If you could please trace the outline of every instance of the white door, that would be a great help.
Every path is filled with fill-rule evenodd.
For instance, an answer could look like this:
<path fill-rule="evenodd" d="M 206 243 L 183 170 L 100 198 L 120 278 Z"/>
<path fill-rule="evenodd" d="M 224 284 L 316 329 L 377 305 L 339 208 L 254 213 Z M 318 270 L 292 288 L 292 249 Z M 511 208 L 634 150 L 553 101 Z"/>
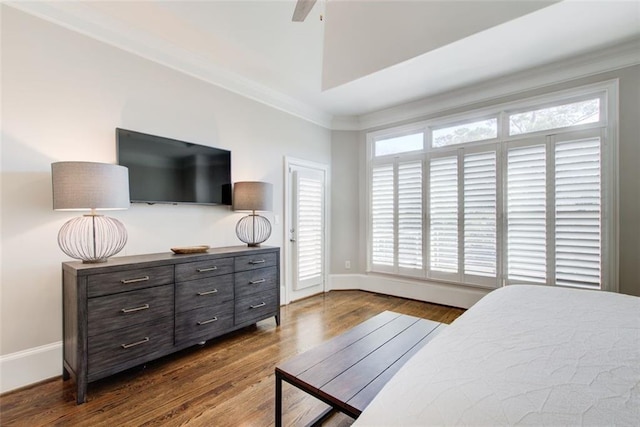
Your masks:
<path fill-rule="evenodd" d="M 288 166 L 289 181 L 290 185 L 289 203 L 288 240 L 290 275 L 288 290 L 288 300 L 292 301 L 325 291 L 325 224 L 326 170 L 292 163 Z"/>

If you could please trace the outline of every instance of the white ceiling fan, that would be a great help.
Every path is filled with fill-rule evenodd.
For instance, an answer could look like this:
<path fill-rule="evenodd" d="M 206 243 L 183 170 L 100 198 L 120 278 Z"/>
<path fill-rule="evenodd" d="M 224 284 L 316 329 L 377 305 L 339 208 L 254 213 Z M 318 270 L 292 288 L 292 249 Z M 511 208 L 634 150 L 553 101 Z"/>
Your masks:
<path fill-rule="evenodd" d="M 317 0 L 297 0 L 296 6 L 293 14 L 292 21 L 295 22 L 303 22 L 315 4 Z"/>

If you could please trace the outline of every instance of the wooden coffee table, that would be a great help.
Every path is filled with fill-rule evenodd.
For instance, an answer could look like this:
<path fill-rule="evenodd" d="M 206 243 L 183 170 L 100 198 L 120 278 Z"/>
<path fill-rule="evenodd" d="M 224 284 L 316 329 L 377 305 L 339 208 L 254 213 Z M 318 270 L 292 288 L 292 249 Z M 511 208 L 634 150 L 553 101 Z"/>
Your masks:
<path fill-rule="evenodd" d="M 275 368 L 276 388 L 275 426 L 282 426 L 282 381 L 289 383 L 331 406 L 314 420 L 310 425 L 319 425 L 334 411 L 340 411 L 356 419 L 382 388 L 407 360 L 441 331 L 445 327 L 441 323 L 388 311 L 386 311 L 313 349 L 298 355 Z"/>

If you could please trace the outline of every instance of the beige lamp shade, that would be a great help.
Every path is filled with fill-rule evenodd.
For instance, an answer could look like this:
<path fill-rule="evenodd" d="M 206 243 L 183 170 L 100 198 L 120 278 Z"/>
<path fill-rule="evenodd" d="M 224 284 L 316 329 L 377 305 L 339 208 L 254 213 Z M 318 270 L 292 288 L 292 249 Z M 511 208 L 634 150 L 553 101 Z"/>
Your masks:
<path fill-rule="evenodd" d="M 233 194 L 233 209 L 237 211 L 241 210 L 248 211 L 271 211 L 273 204 L 273 185 L 265 182 L 248 181 L 246 182 L 238 182 L 234 183 Z"/>
<path fill-rule="evenodd" d="M 57 162 L 52 164 L 53 204 L 53 210 L 111 210 L 128 209 L 130 205 L 128 171 L 126 167 L 118 165 L 92 162 Z"/>

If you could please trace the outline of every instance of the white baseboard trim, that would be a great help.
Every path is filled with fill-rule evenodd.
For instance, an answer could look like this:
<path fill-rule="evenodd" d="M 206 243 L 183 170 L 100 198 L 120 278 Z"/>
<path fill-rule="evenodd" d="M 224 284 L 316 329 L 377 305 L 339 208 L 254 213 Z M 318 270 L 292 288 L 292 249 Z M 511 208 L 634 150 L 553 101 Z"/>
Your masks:
<path fill-rule="evenodd" d="M 22 387 L 61 375 L 62 371 L 62 342 L 57 342 L 13 353 L 6 355 L 0 356 L 0 393 L 4 393 Z"/>
<path fill-rule="evenodd" d="M 382 275 L 348 274 L 329 275 L 329 285 L 327 290 L 360 290 L 395 296 L 463 308 L 469 308 L 490 290 L 464 287 L 433 282 L 394 278 Z M 62 369 L 62 342 L 58 342 L 0 356 L 0 394 L 61 375 Z"/>
<path fill-rule="evenodd" d="M 476 288 L 445 284 L 429 281 L 405 279 L 371 274 L 336 274 L 330 276 L 329 285 L 330 290 L 360 290 L 412 299 L 468 309 L 491 290 L 490 289 Z"/>

